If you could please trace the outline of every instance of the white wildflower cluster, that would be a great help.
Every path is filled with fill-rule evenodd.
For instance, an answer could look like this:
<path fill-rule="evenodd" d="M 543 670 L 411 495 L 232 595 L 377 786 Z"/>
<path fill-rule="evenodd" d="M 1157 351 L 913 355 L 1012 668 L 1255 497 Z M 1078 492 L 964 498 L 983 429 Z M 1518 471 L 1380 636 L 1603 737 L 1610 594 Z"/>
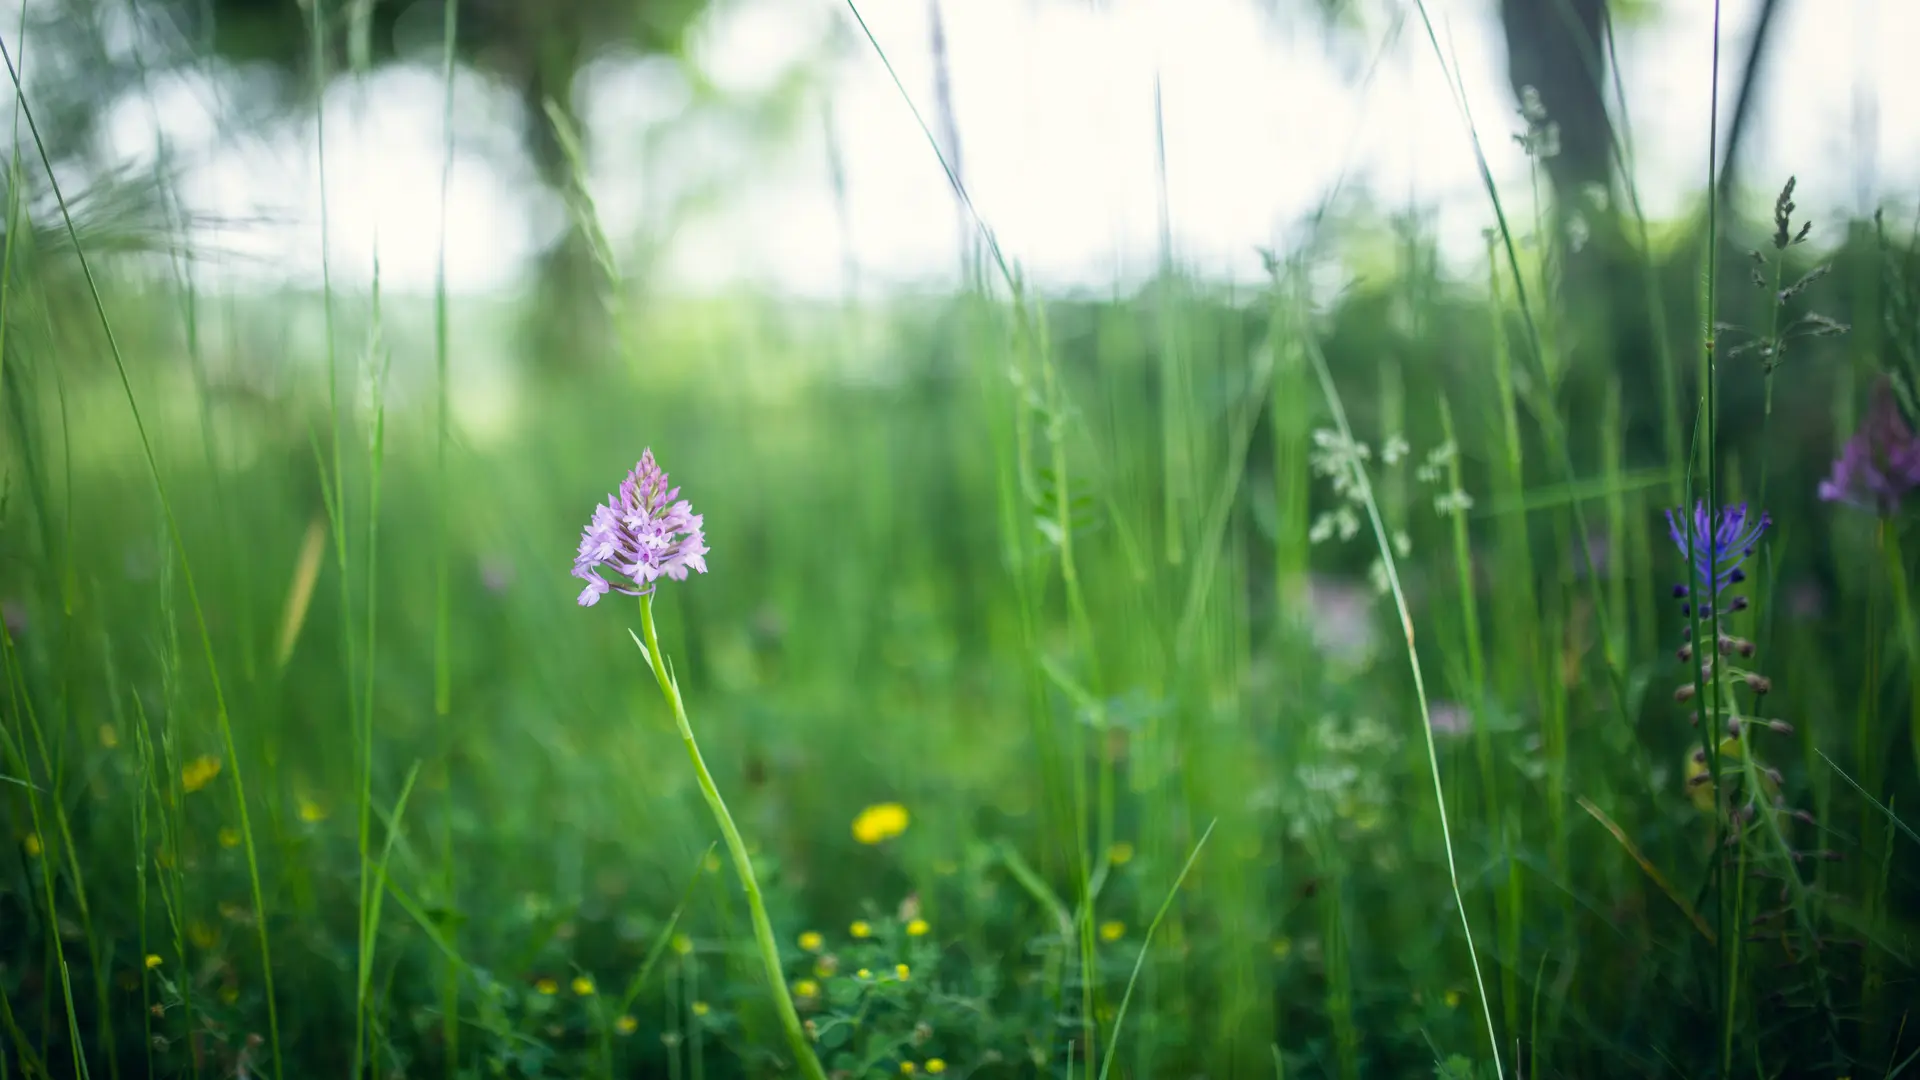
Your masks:
<path fill-rule="evenodd" d="M 1313 433 L 1314 446 L 1309 455 L 1310 465 L 1315 475 L 1330 479 L 1333 493 L 1342 500 L 1338 507 L 1317 516 L 1309 528 L 1309 542 L 1318 545 L 1336 537 L 1343 542 L 1350 540 L 1359 532 L 1361 523 L 1357 506 L 1364 504 L 1366 491 L 1365 464 L 1372 456 L 1368 445 L 1334 430 L 1320 429 Z"/>
<path fill-rule="evenodd" d="M 1569 215 L 1566 224 L 1566 237 L 1570 250 L 1575 253 L 1581 252 L 1591 237 L 1591 228 L 1584 215 L 1576 211 Z"/>
<path fill-rule="evenodd" d="M 1580 252 L 1591 238 L 1591 227 L 1585 212 L 1577 207 L 1570 214 L 1566 223 L 1567 239 L 1570 249 L 1576 253 Z M 1603 184 L 1590 182 L 1581 187 L 1580 194 L 1585 203 L 1600 213 L 1606 213 L 1611 202 L 1607 187 Z"/>
<path fill-rule="evenodd" d="M 1315 748 L 1306 754 L 1312 760 L 1294 768 L 1294 784 L 1280 800 L 1290 817 L 1289 834 L 1303 840 L 1310 832 L 1328 829 L 1350 837 L 1375 832 L 1385 823 L 1392 806 L 1392 793 L 1386 778 L 1386 767 L 1402 743 L 1383 723 L 1366 716 L 1348 720 L 1327 714 L 1316 723 L 1309 743 Z"/>
<path fill-rule="evenodd" d="M 1315 742 L 1328 753 L 1347 756 L 1362 755 L 1378 750 L 1390 753 L 1400 746 L 1400 738 L 1384 724 L 1370 717 L 1360 717 L 1344 725 L 1337 716 L 1325 715 L 1319 720 L 1315 730 Z"/>
<path fill-rule="evenodd" d="M 1437 486 L 1445 485 L 1445 489 L 1434 495 L 1433 504 L 1436 513 L 1445 518 L 1465 513 L 1473 507 L 1474 499 L 1453 481 L 1454 471 L 1453 466 L 1457 459 L 1458 451 L 1455 443 L 1449 440 L 1435 447 L 1426 457 L 1416 473 L 1417 479 L 1423 483 Z"/>
<path fill-rule="evenodd" d="M 1556 121 L 1551 120 L 1536 88 L 1530 85 L 1521 88 L 1521 106 L 1519 112 L 1526 127 L 1525 133 L 1516 133 L 1513 137 L 1529 157 L 1542 160 L 1558 156 L 1561 150 L 1560 129 Z"/>
<path fill-rule="evenodd" d="M 1364 468 L 1373 455 L 1369 445 L 1334 430 L 1320 429 L 1313 433 L 1314 447 L 1308 456 L 1314 473 L 1330 480 L 1333 493 L 1341 499 L 1340 505 L 1317 516 L 1309 528 L 1309 542 L 1317 545 L 1336 538 L 1342 542 L 1351 540 L 1361 529 L 1360 508 L 1364 506 L 1368 491 Z M 1380 461 L 1387 466 L 1397 465 L 1411 456 L 1412 448 L 1404 436 L 1396 433 L 1388 437 L 1381 446 Z M 1369 578 L 1376 592 L 1383 595 L 1390 591 L 1391 580 L 1384 562 L 1376 557 L 1369 570 Z M 1407 558 L 1412 552 L 1412 539 L 1404 530 L 1395 530 L 1389 538 L 1397 557 Z"/>
<path fill-rule="evenodd" d="M 1363 501 L 1366 492 L 1365 465 L 1371 458 L 1371 451 L 1367 444 L 1335 430 L 1318 428 L 1312 435 L 1314 446 L 1308 457 L 1315 474 L 1331 479 L 1334 494 L 1356 501 Z"/>
<path fill-rule="evenodd" d="M 1368 575 L 1370 584 L 1376 594 L 1384 596 L 1392 591 L 1393 580 L 1387 569 L 1386 564 L 1380 559 L 1376 558 L 1369 567 Z"/>
<path fill-rule="evenodd" d="M 1450 440 L 1440 444 L 1430 451 L 1416 472 L 1416 478 L 1425 483 L 1439 483 L 1448 476 L 1448 468 L 1457 458 L 1457 445 Z"/>
<path fill-rule="evenodd" d="M 1325 512 L 1316 517 L 1309 530 L 1309 542 L 1316 545 L 1338 536 L 1341 541 L 1350 540 L 1358 531 L 1360 522 L 1357 512 L 1350 506 L 1344 505 L 1332 511 Z"/>

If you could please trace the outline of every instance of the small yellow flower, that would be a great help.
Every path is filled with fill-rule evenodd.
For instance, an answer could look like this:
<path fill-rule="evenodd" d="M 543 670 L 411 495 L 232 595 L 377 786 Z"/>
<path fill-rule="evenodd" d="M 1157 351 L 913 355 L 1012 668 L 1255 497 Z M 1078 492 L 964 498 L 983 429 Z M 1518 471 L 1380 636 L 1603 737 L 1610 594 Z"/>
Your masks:
<path fill-rule="evenodd" d="M 937 1058 L 930 1058 L 924 1064 L 924 1068 L 927 1073 L 937 1075 L 945 1072 L 946 1068 L 946 1064 L 943 1059 Z"/>
<path fill-rule="evenodd" d="M 583 975 L 575 977 L 570 984 L 570 988 L 576 996 L 584 997 L 591 996 L 595 993 L 596 987 L 592 978 Z"/>
<path fill-rule="evenodd" d="M 1291 938 L 1281 937 L 1273 941 L 1271 947 L 1273 958 L 1280 960 L 1284 960 L 1290 955 L 1292 948 Z"/>
<path fill-rule="evenodd" d="M 631 1036 L 637 1029 L 637 1021 L 632 1015 L 623 1014 L 615 1020 L 614 1027 L 617 1033 L 623 1036 Z"/>
<path fill-rule="evenodd" d="M 707 873 L 718 873 L 722 866 L 722 860 L 717 852 L 710 852 L 703 858 L 703 866 Z"/>
<path fill-rule="evenodd" d="M 803 998 L 813 998 L 819 995 L 819 985 L 813 979 L 802 979 L 794 982 L 793 989 L 796 996 Z"/>
<path fill-rule="evenodd" d="M 193 945 L 200 949 L 205 950 L 212 949 L 218 940 L 213 929 L 200 921 L 194 920 L 188 925 L 188 936 Z"/>
<path fill-rule="evenodd" d="M 691 1010 L 694 1016 L 699 1017 L 706 1017 L 710 1012 L 710 1008 L 709 1004 L 703 1001 L 694 1001 L 691 1005 Z"/>
<path fill-rule="evenodd" d="M 44 850 L 42 842 L 37 833 L 31 833 L 24 837 L 22 844 L 24 851 L 29 858 L 38 858 Z"/>
<path fill-rule="evenodd" d="M 856 920 L 849 926 L 849 932 L 855 939 L 865 939 L 871 936 L 872 930 L 870 924 L 864 920 Z"/>
<path fill-rule="evenodd" d="M 310 824 L 316 824 L 326 820 L 330 812 L 321 804 L 307 797 L 300 797 L 297 808 L 299 818 L 304 822 Z"/>
<path fill-rule="evenodd" d="M 201 790 L 221 772 L 222 763 L 219 758 L 209 755 L 203 755 L 186 764 L 181 770 L 182 787 L 187 794 Z"/>
<path fill-rule="evenodd" d="M 535 984 L 535 991 L 543 996 L 554 996 L 558 990 L 558 984 L 554 979 L 544 977 L 537 980 Z"/>
<path fill-rule="evenodd" d="M 1133 859 L 1135 852 L 1132 844 L 1125 841 L 1120 841 L 1112 844 L 1108 850 L 1109 861 L 1116 866 L 1125 865 Z"/>
<path fill-rule="evenodd" d="M 1126 930 L 1124 923 L 1116 920 L 1109 920 L 1101 924 L 1098 931 L 1101 939 L 1107 942 L 1117 941 L 1124 937 Z"/>
<path fill-rule="evenodd" d="M 909 936 L 917 937 L 924 936 L 929 932 L 930 926 L 926 920 L 917 918 L 912 920 L 907 924 L 906 931 Z"/>
<path fill-rule="evenodd" d="M 906 830 L 910 820 L 908 812 L 902 804 L 890 802 L 868 806 L 857 815 L 852 825 L 853 836 L 860 844 L 873 845 L 898 836 Z"/>
<path fill-rule="evenodd" d="M 914 1075 L 916 1071 L 916 1067 L 914 1063 L 910 1061 L 903 1061 L 900 1066 L 900 1073 L 904 1076 L 910 1076 Z"/>
<path fill-rule="evenodd" d="M 145 967 L 149 970 L 156 969 L 162 965 L 163 961 L 162 957 L 156 954 L 148 954 L 144 960 Z"/>
<path fill-rule="evenodd" d="M 911 973 L 909 965 L 901 963 L 896 965 L 895 971 L 898 979 L 902 981 L 908 981 Z"/>
<path fill-rule="evenodd" d="M 98 737 L 101 744 L 104 748 L 113 749 L 119 745 L 119 737 L 115 728 L 110 724 L 102 723 L 98 730 Z"/>
<path fill-rule="evenodd" d="M 225 1004 L 232 1005 L 238 1000 L 239 992 L 237 986 L 225 986 L 220 990 L 219 995 L 220 1000 Z"/>
<path fill-rule="evenodd" d="M 856 977 L 861 980 L 867 980 L 871 978 L 871 973 L 869 969 L 865 968 L 860 968 L 856 973 Z"/>
<path fill-rule="evenodd" d="M 804 931 L 797 937 L 798 945 L 802 950 L 810 952 L 818 952 L 824 945 L 823 935 L 815 931 Z"/>
<path fill-rule="evenodd" d="M 687 955 L 693 953 L 693 942 L 684 934 L 675 934 L 670 941 L 671 947 L 676 954 Z"/>
<path fill-rule="evenodd" d="M 222 826 L 217 833 L 218 841 L 221 847 L 230 849 L 239 846 L 241 839 L 239 832 L 230 826 Z"/>
<path fill-rule="evenodd" d="M 1461 994 L 1456 990 L 1449 990 L 1445 992 L 1443 998 L 1446 1007 L 1450 1009 L 1457 1008 L 1461 1000 Z"/>

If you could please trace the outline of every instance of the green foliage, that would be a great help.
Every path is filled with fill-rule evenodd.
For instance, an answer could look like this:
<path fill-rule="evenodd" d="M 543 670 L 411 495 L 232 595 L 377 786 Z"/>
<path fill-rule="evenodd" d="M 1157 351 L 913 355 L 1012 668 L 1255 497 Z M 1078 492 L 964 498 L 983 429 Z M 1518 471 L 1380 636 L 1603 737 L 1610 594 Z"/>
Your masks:
<path fill-rule="evenodd" d="M 1901 1058 L 1917 890 L 1911 859 L 1917 656 L 1903 522 L 1818 502 L 1814 489 L 1876 364 L 1912 364 L 1913 252 L 1881 229 L 1853 228 L 1816 262 L 1791 233 L 1712 321 L 1771 328 L 1719 357 L 1721 499 L 1765 496 L 1777 523 L 1724 630 L 1767 658 L 1765 713 L 1706 714 L 1714 760 L 1669 689 L 1691 678 L 1670 587 L 1683 566 L 1658 516 L 1689 476 L 1666 438 L 1667 408 L 1699 390 L 1649 355 L 1610 355 L 1577 339 L 1578 296 L 1550 304 L 1552 263 L 1502 250 L 1468 282 L 1445 278 L 1413 222 L 1335 302 L 1308 303 L 1297 264 L 1257 298 L 1180 277 L 1110 301 L 985 296 L 827 308 L 757 299 L 664 302 L 622 311 L 622 361 L 528 383 L 498 344 L 517 307 L 414 297 L 210 297 L 102 260 L 97 303 L 35 204 L 12 202 L 0 306 L 6 688 L 0 694 L 0 1076 L 442 1075 L 447 1077 L 766 1076 L 790 1067 L 746 913 L 672 724 L 623 632 L 638 612 L 581 614 L 564 567 L 587 511 L 650 444 L 705 517 L 713 572 L 660 593 L 659 638 L 764 890 L 787 987 L 828 1071 L 847 1076 L 1622 1075 L 1858 1075 Z M 1701 325 L 1690 242 L 1643 268 L 1666 327 Z M 1847 336 L 1807 323 L 1809 311 L 1849 312 Z M 1341 205 L 1356 235 L 1381 232 L 1364 205 Z"/>

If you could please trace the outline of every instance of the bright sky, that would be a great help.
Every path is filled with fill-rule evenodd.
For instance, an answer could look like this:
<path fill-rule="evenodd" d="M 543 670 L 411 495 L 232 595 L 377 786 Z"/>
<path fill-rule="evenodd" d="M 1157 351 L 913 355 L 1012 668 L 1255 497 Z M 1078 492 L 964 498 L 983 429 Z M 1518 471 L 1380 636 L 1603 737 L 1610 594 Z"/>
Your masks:
<path fill-rule="evenodd" d="M 1152 270 L 1159 250 L 1154 84 L 1162 88 L 1171 233 L 1178 258 L 1205 272 L 1257 278 L 1256 247 L 1279 245 L 1344 171 L 1390 206 L 1427 206 L 1451 256 L 1474 259 L 1490 217 L 1462 125 L 1416 18 L 1406 24 L 1368 87 L 1361 78 L 1391 24 L 1383 1 L 1365 37 L 1323 34 L 1299 0 L 946 0 L 943 6 L 966 184 L 1008 254 L 1043 283 L 1104 288 Z M 848 242 L 865 289 L 950 281 L 958 261 L 958 212 L 944 176 L 900 95 L 840 0 L 716 0 L 689 59 L 725 90 L 763 94 L 799 64 L 817 65 L 824 91 L 778 142 L 750 133 L 738 118 L 684 114 L 690 89 L 673 61 L 600 61 L 574 91 L 591 131 L 594 198 L 616 242 L 651 231 L 667 243 L 662 281 L 681 291 L 745 284 L 828 297 L 844 290 Z M 1920 67 L 1904 54 L 1920 39 L 1920 4 L 1909 0 L 1786 0 L 1765 97 L 1747 147 L 1747 177 L 1768 190 L 1796 172 L 1802 211 L 1826 222 L 1881 197 L 1907 209 L 1920 191 L 1920 114 L 1894 103 L 1920 101 Z M 157 116 L 190 208 L 230 223 L 201 229 L 200 243 L 223 254 L 206 265 L 230 286 L 318 282 L 321 247 L 319 174 L 313 117 L 240 138 L 220 123 L 222 104 L 249 92 L 244 76 L 191 74 L 157 84 L 153 101 L 123 102 L 110 126 L 110 146 L 131 162 L 153 155 Z M 442 221 L 442 85 L 432 63 L 437 2 L 406 31 L 422 45 L 422 62 L 333 87 L 325 105 L 327 223 L 336 282 L 365 284 L 377 245 L 385 289 L 431 290 Z M 562 218 L 518 148 L 521 119 L 514 95 L 465 73 L 456 81 L 456 159 L 445 204 L 449 284 L 462 293 L 513 287 Z M 1712 16 L 1708 2 L 1665 0 L 1658 23 L 1622 35 L 1622 63 L 1644 200 L 1655 217 L 1675 211 L 1703 181 Z M 1519 184 L 1526 163 L 1507 135 L 1516 128 L 1492 0 L 1429 2 L 1464 72 L 1467 94 L 1498 177 Z M 867 0 L 861 10 L 922 114 L 934 122 L 927 0 Z M 1723 2 L 1723 104 L 1731 102 L 1758 0 Z M 824 117 L 831 109 L 850 198 L 850 228 L 843 230 L 833 201 Z M 724 196 L 694 214 L 668 213 L 678 198 L 721 181 Z"/>

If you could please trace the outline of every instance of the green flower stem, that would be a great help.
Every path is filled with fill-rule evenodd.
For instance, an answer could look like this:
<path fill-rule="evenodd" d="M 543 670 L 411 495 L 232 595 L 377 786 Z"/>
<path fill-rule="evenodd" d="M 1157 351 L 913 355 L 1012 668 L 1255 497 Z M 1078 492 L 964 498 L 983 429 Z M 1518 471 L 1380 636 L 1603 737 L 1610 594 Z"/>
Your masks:
<path fill-rule="evenodd" d="M 1896 526 L 1890 522 L 1882 521 L 1880 533 L 1894 604 L 1899 622 L 1902 642 L 1907 654 L 1910 685 L 1910 733 L 1916 753 L 1920 755 L 1920 665 L 1920 627 L 1916 622 L 1907 573 Z"/>
<path fill-rule="evenodd" d="M 652 595 L 641 597 L 641 612 L 645 641 L 642 649 L 671 710 L 705 798 L 719 826 L 746 895 L 758 947 L 783 1030 L 807 1080 L 826 1080 L 825 1074 L 810 1045 L 787 986 L 774 934 L 744 841 L 720 793 L 698 747 L 677 684 L 669 672 L 658 644 L 652 609 Z"/>

